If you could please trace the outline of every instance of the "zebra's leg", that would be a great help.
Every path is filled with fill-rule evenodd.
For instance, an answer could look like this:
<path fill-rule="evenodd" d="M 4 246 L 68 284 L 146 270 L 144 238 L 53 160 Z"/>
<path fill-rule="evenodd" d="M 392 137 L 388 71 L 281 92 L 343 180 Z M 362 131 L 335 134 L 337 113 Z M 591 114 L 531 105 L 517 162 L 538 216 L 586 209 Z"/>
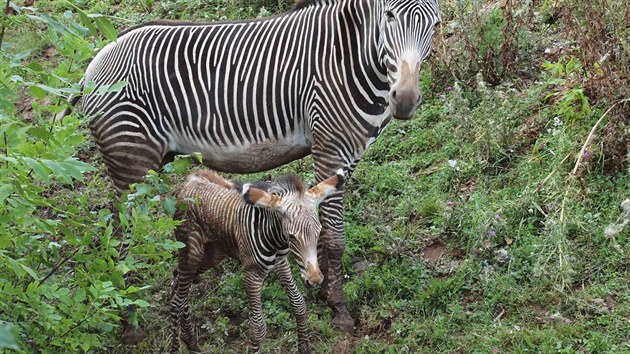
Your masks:
<path fill-rule="evenodd" d="M 286 292 L 294 315 L 296 319 L 298 338 L 298 345 L 299 353 L 303 354 L 310 353 L 310 343 L 307 328 L 307 314 L 305 300 L 297 287 L 289 265 L 288 259 L 286 258 L 279 259 L 276 265 L 275 272 L 281 284 L 284 288 Z"/>
<path fill-rule="evenodd" d="M 250 314 L 250 330 L 249 337 L 255 354 L 261 353 L 262 349 L 262 343 L 266 335 L 267 329 L 262 310 L 261 297 L 261 293 L 263 282 L 266 276 L 266 273 L 256 266 L 246 267 L 243 276 L 243 282 L 247 295 Z"/>
<path fill-rule="evenodd" d="M 160 143 L 151 132 L 147 132 L 139 112 L 128 112 L 128 116 L 118 112 L 112 112 L 94 118 L 90 123 L 90 128 L 97 147 L 106 166 L 117 192 L 118 202 L 124 192 L 128 191 L 130 184 L 143 181 L 148 171 L 160 169 L 163 157 L 166 152 L 166 143 Z M 122 315 L 122 339 L 123 343 L 132 345 L 140 342 L 145 336 L 144 331 L 139 327 L 132 324 L 130 319 L 136 308 L 130 305 Z M 120 228 L 116 228 L 115 238 L 123 239 Z M 115 223 L 119 224 L 118 213 L 114 213 Z M 120 257 L 125 257 L 127 249 L 122 251 Z M 129 279 L 129 273 L 124 278 Z M 116 210 L 115 206 L 112 210 Z"/>
<path fill-rule="evenodd" d="M 345 235 L 343 225 L 343 213 L 344 209 L 343 200 L 344 189 L 342 189 L 327 198 L 319 207 L 322 227 L 318 247 L 318 258 L 321 270 L 324 276 L 324 280 L 321 286 L 321 291 L 333 312 L 333 325 L 342 332 L 349 333 L 354 332 L 354 321 L 347 310 L 342 289 L 342 278 L 341 274 L 342 258 L 345 248 Z M 316 176 L 318 182 L 335 174 L 336 169 L 344 168 L 349 176 L 351 169 L 338 155 L 336 147 L 314 144 L 312 151 L 315 164 Z"/>
<path fill-rule="evenodd" d="M 185 223 L 184 225 L 176 230 L 176 236 L 178 240 L 185 240 L 186 246 L 180 252 L 179 257 L 178 267 L 174 273 L 175 277 L 171 299 L 171 316 L 173 328 L 173 335 L 171 347 L 171 353 L 179 353 L 179 331 L 181 327 L 181 338 L 191 352 L 202 352 L 193 333 L 190 315 L 189 298 L 189 292 L 193 281 L 199 273 L 200 268 L 206 259 L 203 237 L 198 231 L 189 229 Z"/>
<path fill-rule="evenodd" d="M 337 192 L 320 204 L 320 217 L 322 226 L 322 230 L 320 236 L 320 254 L 322 257 L 320 260 L 320 268 L 325 277 L 321 290 L 325 297 L 328 304 L 333 311 L 333 325 L 342 332 L 349 333 L 354 332 L 354 321 L 347 309 L 343 293 L 342 284 L 342 257 L 345 250 L 345 234 L 343 228 L 343 192 Z M 323 268 L 321 264 L 325 264 Z"/>

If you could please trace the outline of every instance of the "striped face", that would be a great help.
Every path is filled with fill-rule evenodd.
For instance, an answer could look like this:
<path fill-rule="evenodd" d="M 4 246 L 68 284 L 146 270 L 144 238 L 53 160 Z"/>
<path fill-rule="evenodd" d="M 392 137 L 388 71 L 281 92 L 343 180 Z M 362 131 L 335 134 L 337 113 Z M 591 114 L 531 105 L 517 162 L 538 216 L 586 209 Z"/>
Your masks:
<path fill-rule="evenodd" d="M 304 192 L 301 188 L 290 188 L 277 194 L 273 194 L 244 184 L 242 194 L 246 202 L 253 205 L 273 210 L 281 215 L 282 232 L 289 238 L 290 248 L 300 269 L 301 277 L 311 285 L 320 284 L 324 279 L 319 267 L 317 256 L 317 246 L 321 229 L 317 208 L 324 199 L 341 189 L 344 183 L 344 172 L 340 168 L 335 176 L 330 177 Z"/>
<path fill-rule="evenodd" d="M 387 68 L 390 87 L 389 99 L 390 103 L 390 110 L 393 117 L 399 119 L 411 119 L 421 102 L 421 95 L 418 85 L 419 78 L 418 74 L 422 63 L 428 56 L 431 50 L 431 44 L 435 26 L 439 23 L 441 19 L 436 0 L 387 0 L 383 10 L 381 25 L 383 44 L 385 55 L 385 64 Z"/>

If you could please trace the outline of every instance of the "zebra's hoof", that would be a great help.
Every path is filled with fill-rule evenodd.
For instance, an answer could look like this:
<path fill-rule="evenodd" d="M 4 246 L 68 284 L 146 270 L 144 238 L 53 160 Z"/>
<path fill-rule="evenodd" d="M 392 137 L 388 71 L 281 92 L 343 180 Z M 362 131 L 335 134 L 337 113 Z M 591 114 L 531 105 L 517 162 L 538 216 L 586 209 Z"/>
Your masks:
<path fill-rule="evenodd" d="M 348 312 L 340 312 L 334 315 L 333 322 L 334 327 L 338 330 L 343 333 L 348 333 L 350 334 L 354 332 L 354 319 L 350 316 Z"/>

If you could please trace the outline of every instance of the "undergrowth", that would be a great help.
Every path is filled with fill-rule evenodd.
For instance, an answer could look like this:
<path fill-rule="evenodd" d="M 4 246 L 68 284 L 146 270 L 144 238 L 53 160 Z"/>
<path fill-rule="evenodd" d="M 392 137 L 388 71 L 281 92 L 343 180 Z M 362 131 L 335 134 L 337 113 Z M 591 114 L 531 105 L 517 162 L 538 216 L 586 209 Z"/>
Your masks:
<path fill-rule="evenodd" d="M 628 123 L 630 88 L 630 6 L 623 0 L 598 0 L 589 5 L 575 0 L 541 1 L 442 1 L 443 23 L 435 40 L 435 52 L 422 71 L 421 86 L 426 101 L 412 121 L 394 121 L 370 149 L 347 186 L 345 221 L 347 248 L 343 259 L 344 293 L 358 326 L 355 335 L 343 335 L 332 329 L 330 311 L 314 291 L 305 289 L 310 312 L 309 323 L 315 352 L 364 353 L 435 352 L 564 352 L 617 353 L 630 351 L 629 231 Z M 119 203 L 113 203 L 113 188 L 100 163 L 86 127 L 89 118 L 74 113 L 60 122 L 49 119 L 65 105 L 65 96 L 76 91 L 83 70 L 96 51 L 114 38 L 117 29 L 155 18 L 211 21 L 264 16 L 291 8 L 289 1 L 136 1 L 57 1 L 13 3 L 4 14 L 0 71 L 0 351 L 150 353 L 167 351 L 171 338 L 167 309 L 175 250 L 183 246 L 172 239 L 174 202 L 169 192 L 191 170 L 192 158 L 180 158 L 136 187 Z M 237 262 L 226 262 L 211 271 L 193 289 L 194 323 L 201 343 L 207 352 L 242 352 L 246 344 L 247 310 Z M 265 352 L 296 351 L 295 325 L 280 285 L 270 280 L 262 293 L 269 329 Z M 148 337 L 135 348 L 120 345 L 120 316 L 130 304 L 141 308 L 132 320 L 144 327 Z M 270 173 L 296 172 L 313 181 L 312 159 L 306 158 Z M 269 176 L 265 174 L 232 178 L 252 180 Z"/>

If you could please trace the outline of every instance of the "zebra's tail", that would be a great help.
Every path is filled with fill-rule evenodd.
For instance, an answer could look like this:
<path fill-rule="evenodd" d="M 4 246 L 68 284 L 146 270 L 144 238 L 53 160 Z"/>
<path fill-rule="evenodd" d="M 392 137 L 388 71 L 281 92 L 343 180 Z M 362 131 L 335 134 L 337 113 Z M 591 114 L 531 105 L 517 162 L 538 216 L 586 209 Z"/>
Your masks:
<path fill-rule="evenodd" d="M 76 94 L 71 94 L 67 99 L 67 100 L 70 104 L 70 106 L 68 106 L 62 111 L 55 115 L 54 120 L 55 121 L 57 121 L 62 122 L 63 118 L 72 112 L 73 107 L 75 106 L 82 97 L 83 96 L 84 82 L 84 78 L 82 78 L 79 83 L 81 92 Z"/>

